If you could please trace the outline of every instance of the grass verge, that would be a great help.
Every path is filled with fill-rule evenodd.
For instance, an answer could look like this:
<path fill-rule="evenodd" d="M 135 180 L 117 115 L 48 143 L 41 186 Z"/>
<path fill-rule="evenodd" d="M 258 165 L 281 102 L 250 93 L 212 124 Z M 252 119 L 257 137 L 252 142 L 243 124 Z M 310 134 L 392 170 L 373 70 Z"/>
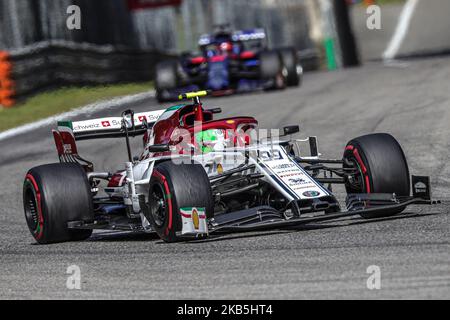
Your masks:
<path fill-rule="evenodd" d="M 54 115 L 75 109 L 100 100 L 145 92 L 152 89 L 152 84 L 149 82 L 145 83 L 136 83 L 101 86 L 77 87 L 68 87 L 42 93 L 28 99 L 26 101 L 8 109 L 0 109 L 0 132 L 12 128 L 48 117 Z"/>

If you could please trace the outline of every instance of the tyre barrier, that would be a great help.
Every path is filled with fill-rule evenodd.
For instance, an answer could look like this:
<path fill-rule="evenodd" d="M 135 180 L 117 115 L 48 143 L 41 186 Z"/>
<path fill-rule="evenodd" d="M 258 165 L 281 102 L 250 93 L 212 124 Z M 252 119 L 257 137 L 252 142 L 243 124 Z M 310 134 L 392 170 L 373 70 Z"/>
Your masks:
<path fill-rule="evenodd" d="M 11 77 L 12 69 L 12 65 L 9 53 L 5 51 L 0 51 L 0 106 L 7 108 L 13 106 L 15 103 L 14 97 L 15 95 L 15 83 Z"/>

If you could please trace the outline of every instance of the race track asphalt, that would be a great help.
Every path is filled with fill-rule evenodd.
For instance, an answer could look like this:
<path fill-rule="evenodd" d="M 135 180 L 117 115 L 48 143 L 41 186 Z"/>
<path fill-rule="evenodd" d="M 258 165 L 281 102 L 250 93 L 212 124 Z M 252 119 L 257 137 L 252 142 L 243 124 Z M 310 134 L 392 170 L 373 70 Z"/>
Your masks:
<path fill-rule="evenodd" d="M 144 298 L 235 299 L 372 298 L 377 299 L 450 298 L 450 221 L 449 217 L 450 161 L 450 57 L 411 61 L 407 64 L 387 67 L 375 62 L 364 67 L 329 73 L 321 72 L 306 74 L 303 87 L 279 92 L 257 93 L 205 100 L 208 105 L 223 107 L 224 115 L 248 115 L 258 117 L 262 128 L 278 128 L 288 124 L 300 124 L 303 135 L 318 135 L 320 153 L 328 157 L 340 157 L 347 141 L 359 135 L 375 132 L 388 132 L 394 135 L 403 146 L 410 164 L 411 174 L 431 175 L 434 188 L 434 197 L 446 201 L 441 206 L 411 207 L 405 216 L 369 221 L 358 218 L 343 219 L 337 222 L 319 224 L 299 230 L 230 235 L 201 242 L 166 244 L 151 236 L 95 234 L 89 241 L 42 246 L 35 245 L 25 223 L 22 206 L 22 180 L 29 167 L 58 161 L 49 128 L 44 128 L 0 142 L 0 298 L 113 299 L 139 299 Z M 123 141 L 104 140 L 80 143 L 81 154 L 94 161 L 98 169 L 113 170 L 125 162 L 126 152 Z M 66 269 L 71 265 L 81 266 L 82 290 L 68 290 Z M 367 268 L 373 264 L 381 269 L 381 290 L 369 290 L 366 285 Z M 154 100 L 133 106 L 136 111 L 162 109 Z M 119 115 L 123 108 L 118 107 L 98 115 Z M 134 145 L 141 145 L 138 138 Z"/>

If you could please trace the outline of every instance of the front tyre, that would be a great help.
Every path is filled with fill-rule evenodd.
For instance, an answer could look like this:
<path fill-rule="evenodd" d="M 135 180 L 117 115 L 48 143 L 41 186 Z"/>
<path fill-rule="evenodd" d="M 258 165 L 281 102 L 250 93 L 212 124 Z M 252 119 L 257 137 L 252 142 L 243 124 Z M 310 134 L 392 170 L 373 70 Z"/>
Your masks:
<path fill-rule="evenodd" d="M 207 218 L 212 218 L 214 207 L 212 193 L 209 179 L 203 167 L 198 164 L 183 164 L 177 165 L 171 162 L 167 161 L 156 166 L 153 172 L 149 188 L 149 213 L 147 217 L 153 228 L 162 240 L 166 242 L 175 242 L 185 240 L 180 235 L 182 228 L 181 208 L 201 208 L 205 210 Z"/>
<path fill-rule="evenodd" d="M 287 86 L 292 87 L 297 87 L 301 85 L 303 74 L 303 69 L 300 63 L 296 50 L 293 48 L 287 48 L 283 49 L 280 49 L 281 58 L 285 68 L 286 68 L 287 74 L 286 80 Z"/>
<path fill-rule="evenodd" d="M 93 221 L 93 205 L 90 185 L 85 172 L 81 166 L 77 164 L 62 163 L 39 166 L 32 169 L 26 175 L 23 188 L 23 199 L 26 222 L 32 235 L 39 244 L 45 244 L 70 241 L 80 241 L 89 238 L 93 230 L 74 230 L 68 229 L 67 223 L 71 221 Z"/>
<path fill-rule="evenodd" d="M 388 134 L 382 133 L 380 134 L 372 134 L 356 138 L 352 140 L 348 143 L 344 153 L 344 167 L 350 167 L 348 164 L 356 168 L 359 173 L 346 181 L 346 189 L 348 194 L 369 193 L 395 193 L 397 197 L 405 197 L 410 195 L 410 179 L 409 170 L 405 155 L 400 145 L 394 137 Z M 370 219 L 371 218 L 388 217 L 402 212 L 404 208 L 399 209 L 389 210 L 382 214 L 361 214 L 362 217 Z"/>

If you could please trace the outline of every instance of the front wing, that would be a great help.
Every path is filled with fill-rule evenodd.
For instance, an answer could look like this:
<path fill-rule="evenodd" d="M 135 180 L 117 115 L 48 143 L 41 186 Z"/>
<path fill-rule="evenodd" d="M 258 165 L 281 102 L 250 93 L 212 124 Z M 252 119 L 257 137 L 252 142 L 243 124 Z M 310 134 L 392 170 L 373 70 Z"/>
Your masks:
<path fill-rule="evenodd" d="M 234 218 L 240 217 L 233 221 L 229 221 L 215 218 L 212 226 L 209 231 L 211 233 L 222 233 L 245 232 L 262 231 L 291 228 L 309 224 L 336 220 L 341 218 L 357 216 L 367 214 L 378 214 L 382 215 L 389 211 L 404 209 L 408 206 L 413 205 L 429 205 L 441 203 L 440 201 L 426 200 L 419 198 L 410 197 L 400 201 L 396 201 L 392 204 L 374 205 L 359 209 L 332 213 L 309 216 L 300 216 L 287 219 L 271 207 L 259 207 L 240 212 L 234 213 Z"/>

